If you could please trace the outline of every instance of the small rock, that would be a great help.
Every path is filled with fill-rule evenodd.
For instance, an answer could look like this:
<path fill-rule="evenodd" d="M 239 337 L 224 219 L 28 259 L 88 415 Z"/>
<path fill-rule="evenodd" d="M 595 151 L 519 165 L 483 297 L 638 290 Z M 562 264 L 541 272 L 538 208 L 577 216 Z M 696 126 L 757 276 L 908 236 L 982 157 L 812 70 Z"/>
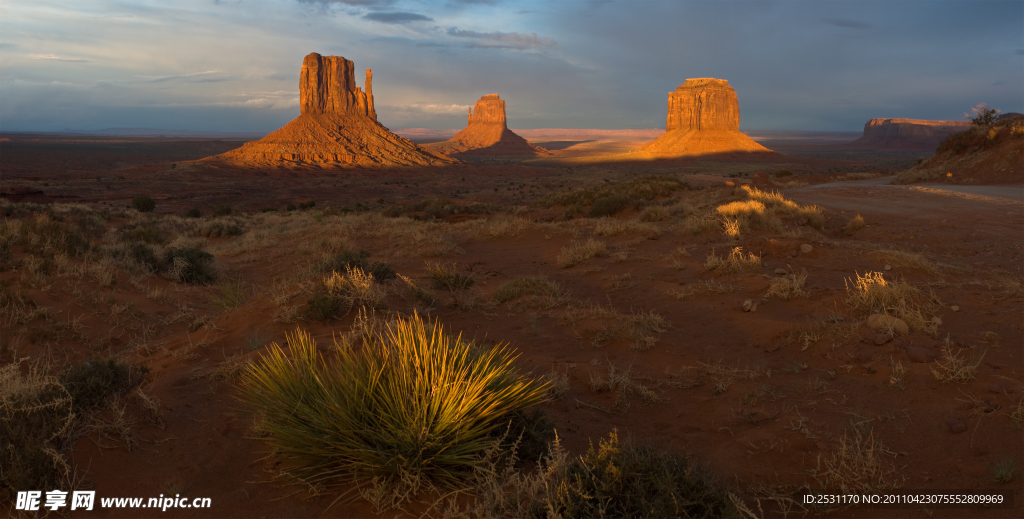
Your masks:
<path fill-rule="evenodd" d="M 891 316 L 883 314 L 874 314 L 868 317 L 867 322 L 868 327 L 877 331 L 887 331 L 891 330 L 902 335 L 907 335 L 909 332 L 909 328 L 906 322 L 901 319 Z"/>
<path fill-rule="evenodd" d="M 986 331 L 983 335 L 983 339 L 985 342 L 994 343 L 999 340 L 999 336 L 997 333 L 990 331 Z"/>
<path fill-rule="evenodd" d="M 808 222 L 806 218 L 801 218 L 796 221 L 796 225 L 799 226 L 803 226 L 807 225 Z"/>
<path fill-rule="evenodd" d="M 937 326 L 941 326 L 943 323 L 942 319 L 940 317 L 936 316 L 934 316 L 931 321 L 937 325 Z"/>
<path fill-rule="evenodd" d="M 909 361 L 915 363 L 929 363 L 934 361 L 936 356 L 932 351 L 921 346 L 915 346 L 911 345 L 906 347 L 906 353 Z"/>
<path fill-rule="evenodd" d="M 885 272 L 886 271 L 890 271 L 892 270 L 892 266 L 890 264 L 886 264 L 884 267 Z"/>
<path fill-rule="evenodd" d="M 892 340 L 892 335 L 887 333 L 877 334 L 874 338 L 874 343 L 877 345 L 884 345 Z"/>
<path fill-rule="evenodd" d="M 754 301 L 751 306 L 750 311 L 751 312 L 755 312 L 757 311 L 758 303 L 757 301 Z"/>
<path fill-rule="evenodd" d="M 806 254 L 811 253 L 814 249 L 813 245 L 807 244 L 801 244 L 800 249 L 801 253 Z"/>
<path fill-rule="evenodd" d="M 992 393 L 1003 394 L 1013 393 L 1013 388 L 1003 383 L 993 383 L 988 387 L 988 391 Z"/>
<path fill-rule="evenodd" d="M 751 299 L 747 299 L 742 303 L 742 307 L 745 313 L 751 311 L 752 305 L 753 307 L 753 302 Z"/>
<path fill-rule="evenodd" d="M 957 419 L 951 419 L 946 422 L 949 429 L 952 434 L 957 434 L 966 431 L 966 426 L 961 419 L 955 418 Z"/>
<path fill-rule="evenodd" d="M 954 305 L 949 308 L 954 312 L 958 312 L 960 308 L 959 307 Z"/>
<path fill-rule="evenodd" d="M 780 268 L 776 268 L 773 272 L 777 275 L 784 275 L 788 273 L 785 269 Z"/>

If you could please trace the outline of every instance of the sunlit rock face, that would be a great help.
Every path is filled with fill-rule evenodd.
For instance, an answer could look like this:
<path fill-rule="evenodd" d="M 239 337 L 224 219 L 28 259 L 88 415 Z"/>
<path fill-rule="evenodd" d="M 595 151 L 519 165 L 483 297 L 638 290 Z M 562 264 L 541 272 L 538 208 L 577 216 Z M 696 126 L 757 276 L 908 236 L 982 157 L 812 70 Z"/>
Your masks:
<path fill-rule="evenodd" d="M 377 121 L 371 86 L 372 72 L 366 69 L 365 92 L 355 85 L 355 70 L 353 62 L 339 56 L 323 56 L 313 52 L 304 58 L 300 73 L 299 87 L 300 115 L 280 129 L 255 142 L 247 143 L 240 148 L 205 160 L 250 167 L 361 167 L 406 166 L 435 166 L 455 163 L 454 159 L 420 148 L 411 141 L 394 134 Z"/>
<path fill-rule="evenodd" d="M 875 118 L 870 120 L 865 124 L 863 136 L 850 144 L 855 147 L 880 149 L 933 150 L 940 142 L 951 134 L 960 132 L 969 128 L 971 123 L 967 121 L 947 121 L 889 118 Z"/>
<path fill-rule="evenodd" d="M 498 94 L 489 94 L 481 97 L 469 111 L 466 128 L 447 141 L 429 144 L 424 147 L 433 151 L 449 155 L 510 156 L 539 155 L 548 154 L 547 150 L 530 144 L 527 140 L 511 131 L 507 126 L 505 101 L 500 98 Z"/>
<path fill-rule="evenodd" d="M 738 152 L 772 152 L 739 131 L 740 115 L 737 94 L 726 80 L 710 78 L 688 79 L 673 92 L 669 92 L 665 135 L 630 153 L 642 157 L 675 157 Z"/>

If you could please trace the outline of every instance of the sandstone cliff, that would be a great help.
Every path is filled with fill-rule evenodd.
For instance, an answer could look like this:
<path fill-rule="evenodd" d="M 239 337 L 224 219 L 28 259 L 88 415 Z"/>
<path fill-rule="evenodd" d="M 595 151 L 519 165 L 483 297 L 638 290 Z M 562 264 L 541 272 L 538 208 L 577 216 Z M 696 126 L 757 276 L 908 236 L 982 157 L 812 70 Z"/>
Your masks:
<path fill-rule="evenodd" d="M 301 114 L 282 128 L 257 141 L 248 143 L 237 149 L 205 160 L 252 167 L 275 166 L 316 166 L 371 167 L 400 165 L 429 166 L 449 164 L 458 161 L 418 147 L 411 141 L 394 134 L 377 121 L 371 87 L 372 75 L 370 69 L 366 71 L 365 92 L 355 85 L 355 71 L 353 62 L 337 56 L 323 56 L 313 53 L 305 57 L 301 68 L 299 85 Z"/>
<path fill-rule="evenodd" d="M 771 152 L 739 131 L 740 115 L 737 95 L 727 80 L 708 78 L 688 79 L 673 92 L 669 93 L 665 134 L 629 154 L 640 157 L 665 158 L 739 152 L 747 153 L 758 152 Z"/>
<path fill-rule="evenodd" d="M 505 101 L 496 94 L 489 94 L 480 98 L 468 115 L 467 127 L 447 141 L 424 145 L 427 149 L 448 155 L 491 156 L 531 156 L 548 154 L 547 150 L 530 144 L 527 140 L 508 129 L 506 119 Z"/>
<path fill-rule="evenodd" d="M 849 144 L 853 147 L 877 149 L 926 150 L 933 150 L 944 139 L 950 135 L 968 129 L 970 122 L 966 121 L 946 121 L 881 118 L 876 118 L 868 121 L 865 125 L 862 137 Z"/>

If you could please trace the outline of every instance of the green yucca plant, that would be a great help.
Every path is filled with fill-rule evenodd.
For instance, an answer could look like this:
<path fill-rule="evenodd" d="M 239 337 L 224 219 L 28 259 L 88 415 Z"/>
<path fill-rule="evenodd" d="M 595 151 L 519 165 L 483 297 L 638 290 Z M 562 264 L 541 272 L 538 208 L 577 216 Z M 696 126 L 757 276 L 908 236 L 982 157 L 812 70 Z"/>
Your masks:
<path fill-rule="evenodd" d="M 482 455 L 496 441 L 489 433 L 502 425 L 507 414 L 545 401 L 549 383 L 519 375 L 513 364 L 516 355 L 503 345 L 485 350 L 448 334 L 439 323 L 425 323 L 417 314 L 390 324 L 377 334 L 363 336 L 361 348 L 336 341 L 337 358 L 328 359 L 319 353 L 311 335 L 300 330 L 286 336 L 291 356 L 275 343 L 268 347 L 263 362 L 252 365 L 241 379 L 240 399 L 256 410 L 264 437 L 275 452 L 288 456 L 293 463 L 289 473 L 310 485 L 355 484 L 382 509 L 401 505 L 426 485 L 450 487 L 472 474 Z"/>

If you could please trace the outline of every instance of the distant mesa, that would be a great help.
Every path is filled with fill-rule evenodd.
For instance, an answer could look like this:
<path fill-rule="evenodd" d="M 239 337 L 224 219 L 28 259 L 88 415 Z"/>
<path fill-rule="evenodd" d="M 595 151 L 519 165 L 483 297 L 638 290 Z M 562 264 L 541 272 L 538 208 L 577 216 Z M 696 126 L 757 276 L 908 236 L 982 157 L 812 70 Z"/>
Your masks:
<path fill-rule="evenodd" d="M 688 79 L 673 92 L 669 93 L 665 135 L 629 153 L 634 156 L 665 158 L 739 152 L 749 153 L 760 152 L 772 152 L 739 131 L 740 115 L 737 95 L 727 80 L 708 78 Z"/>
<path fill-rule="evenodd" d="M 926 120 L 891 118 L 875 118 L 868 121 L 864 127 L 863 136 L 852 142 L 850 146 L 858 148 L 907 150 L 934 150 L 938 144 L 948 136 L 968 129 L 971 123 L 967 121 L 948 121 Z"/>
<path fill-rule="evenodd" d="M 343 167 L 432 166 L 451 164 L 458 161 L 420 148 L 409 140 L 394 134 L 377 121 L 371 87 L 372 73 L 368 68 L 366 72 L 366 93 L 355 85 L 354 63 L 340 56 L 323 56 L 312 52 L 304 58 L 300 74 L 300 115 L 282 128 L 257 141 L 247 143 L 240 148 L 205 160 L 252 167 L 281 166 L 339 166 Z"/>
<path fill-rule="evenodd" d="M 507 126 L 505 101 L 501 99 L 498 94 L 488 94 L 480 98 L 475 104 L 474 108 L 469 110 L 467 126 L 448 141 L 424 145 L 432 151 L 448 155 L 481 156 L 533 156 L 550 154 L 543 148 L 532 145 L 525 139 L 511 131 Z"/>

